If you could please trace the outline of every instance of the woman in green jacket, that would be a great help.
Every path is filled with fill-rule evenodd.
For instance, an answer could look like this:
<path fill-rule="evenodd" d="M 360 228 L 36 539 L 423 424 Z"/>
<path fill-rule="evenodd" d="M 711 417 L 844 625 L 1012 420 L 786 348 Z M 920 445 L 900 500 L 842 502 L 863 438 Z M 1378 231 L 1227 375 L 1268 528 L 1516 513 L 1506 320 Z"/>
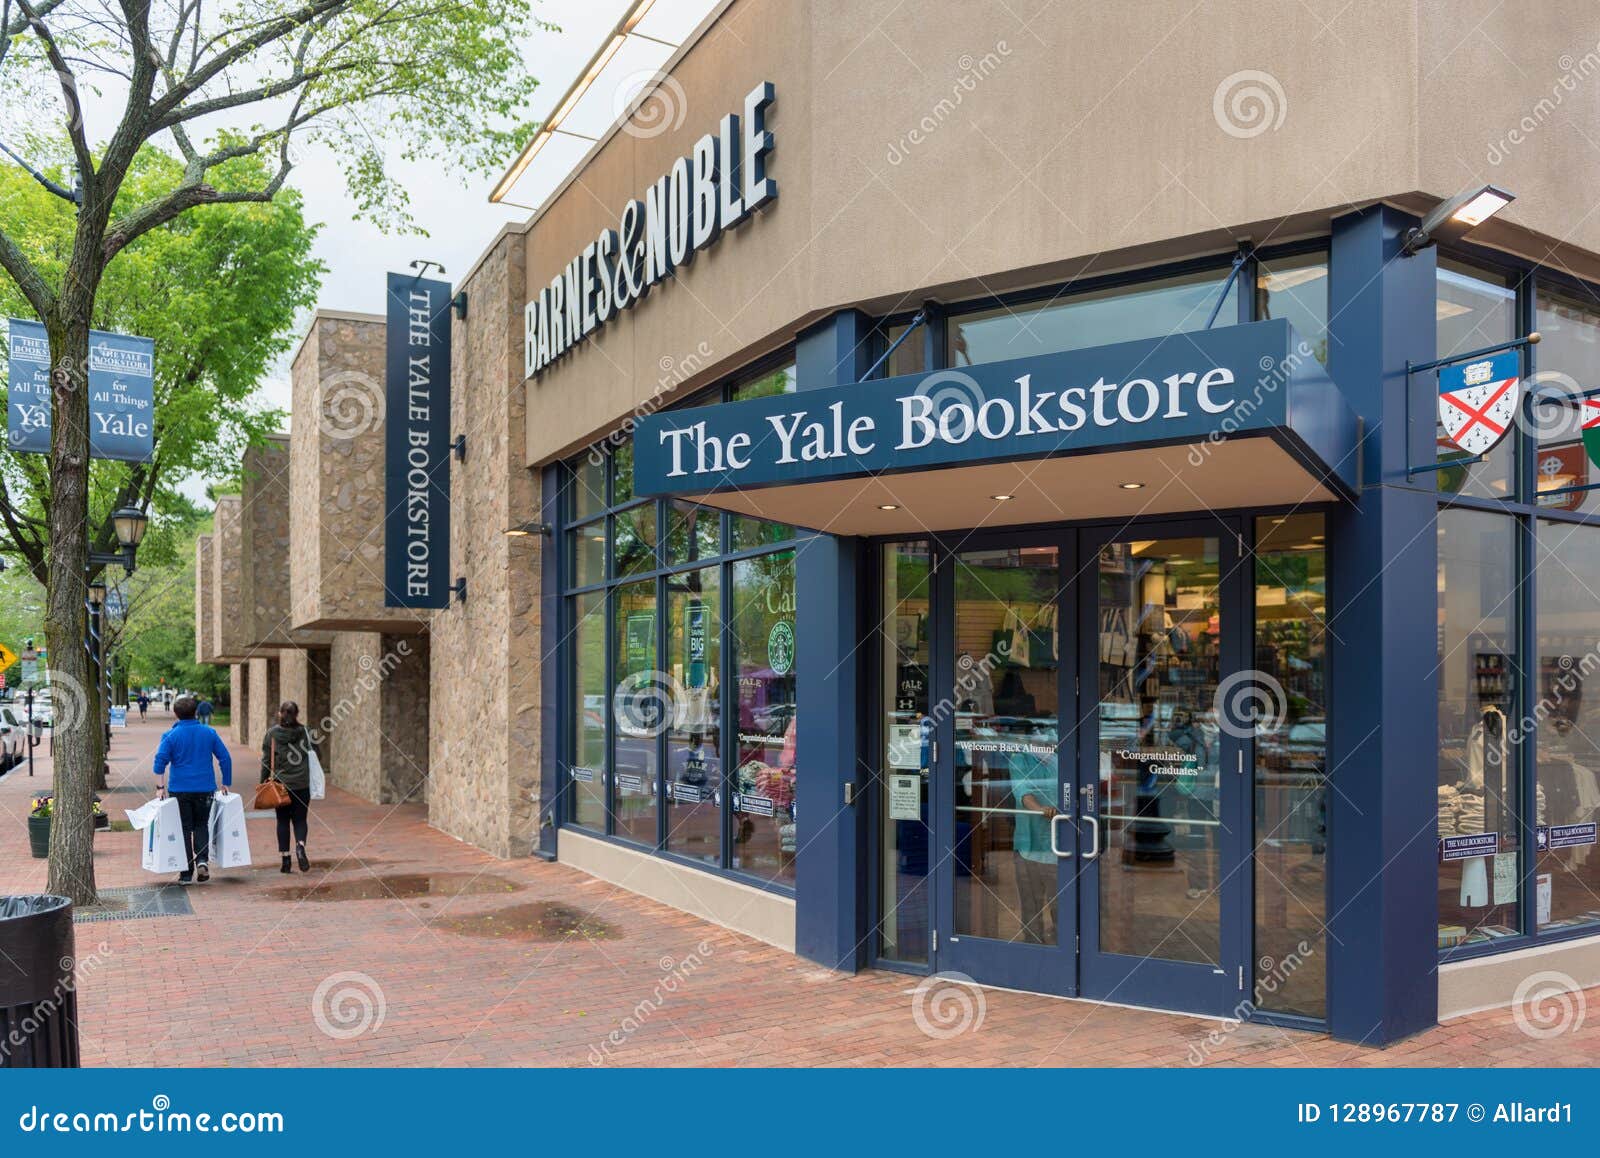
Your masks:
<path fill-rule="evenodd" d="M 305 847 L 308 831 L 308 816 L 310 797 L 310 755 L 313 747 L 310 733 L 299 721 L 299 707 L 294 701 L 284 701 L 278 709 L 278 723 L 268 729 L 262 747 L 261 782 L 274 778 L 282 783 L 289 796 L 289 803 L 276 809 L 277 833 L 282 873 L 291 874 L 290 837 L 291 824 L 294 831 L 298 864 L 302 872 L 308 872 L 311 867 Z"/>

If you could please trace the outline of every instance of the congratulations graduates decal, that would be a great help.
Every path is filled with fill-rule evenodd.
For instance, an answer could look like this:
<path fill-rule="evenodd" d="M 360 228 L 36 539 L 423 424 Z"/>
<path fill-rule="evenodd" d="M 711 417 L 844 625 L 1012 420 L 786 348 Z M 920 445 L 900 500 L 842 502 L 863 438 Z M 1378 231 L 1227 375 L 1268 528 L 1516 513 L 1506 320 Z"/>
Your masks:
<path fill-rule="evenodd" d="M 1450 365 L 1440 370 L 1438 412 L 1440 421 L 1451 443 L 1471 455 L 1483 455 L 1496 445 L 1512 425 L 1520 395 L 1520 356 L 1514 349 L 1488 358 Z"/>

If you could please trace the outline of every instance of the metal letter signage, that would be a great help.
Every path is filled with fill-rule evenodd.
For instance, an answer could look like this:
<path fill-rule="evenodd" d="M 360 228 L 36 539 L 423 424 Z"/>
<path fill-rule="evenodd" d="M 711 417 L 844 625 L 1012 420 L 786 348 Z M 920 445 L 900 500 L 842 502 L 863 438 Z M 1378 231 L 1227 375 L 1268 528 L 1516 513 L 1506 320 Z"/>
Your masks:
<path fill-rule="evenodd" d="M 1221 438 L 1269 437 L 1327 481 L 1355 489 L 1356 418 L 1308 346 L 1283 319 L 939 371 L 644 416 L 635 427 L 635 495 L 661 497 L 858 477 L 992 461 L 1015 461 L 1142 445 L 1198 444 Z"/>
<path fill-rule="evenodd" d="M 450 536 L 451 287 L 446 282 L 390 273 L 387 286 L 386 403 L 385 606 L 438 609 L 447 606 L 451 587 L 449 574 Z"/>
<path fill-rule="evenodd" d="M 90 419 L 90 452 L 93 457 L 134 462 L 148 462 L 153 452 L 153 401 L 154 345 L 150 339 L 91 330 L 88 372 Z M 18 319 L 9 319 L 9 347 L 8 444 L 13 451 L 49 454 L 52 406 L 49 376 L 50 356 L 47 332 L 42 324 Z"/>
<path fill-rule="evenodd" d="M 764 81 L 745 96 L 742 115 L 725 114 L 716 133 L 706 133 L 639 198 L 626 203 L 615 230 L 606 229 L 525 306 L 525 376 L 532 378 L 620 312 L 642 300 L 654 285 L 672 276 L 676 268 L 690 264 L 697 252 L 713 243 L 722 232 L 746 220 L 778 195 L 777 182 L 766 175 L 766 162 L 774 147 L 773 134 L 765 128 L 766 113 L 776 97 L 773 84 Z"/>

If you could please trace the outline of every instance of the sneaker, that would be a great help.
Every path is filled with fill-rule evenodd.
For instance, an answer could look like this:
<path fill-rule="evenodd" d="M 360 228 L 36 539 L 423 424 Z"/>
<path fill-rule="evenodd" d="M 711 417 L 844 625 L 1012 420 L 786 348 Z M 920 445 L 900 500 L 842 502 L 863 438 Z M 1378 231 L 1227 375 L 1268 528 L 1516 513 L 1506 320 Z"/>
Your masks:
<path fill-rule="evenodd" d="M 196 879 L 198 883 L 207 883 L 210 879 L 210 871 L 207 863 L 202 862 L 197 865 L 196 874 Z"/>
<path fill-rule="evenodd" d="M 191 872 L 185 871 L 179 874 L 177 880 L 177 884 L 184 886 L 190 886 L 193 882 L 193 878 Z"/>

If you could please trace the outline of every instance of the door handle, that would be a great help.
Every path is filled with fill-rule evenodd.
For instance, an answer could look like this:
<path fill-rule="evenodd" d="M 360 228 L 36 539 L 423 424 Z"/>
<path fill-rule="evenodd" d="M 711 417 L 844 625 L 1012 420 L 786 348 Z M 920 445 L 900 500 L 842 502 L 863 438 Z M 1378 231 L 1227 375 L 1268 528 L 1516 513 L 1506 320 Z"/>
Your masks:
<path fill-rule="evenodd" d="M 1089 821 L 1093 839 L 1089 851 L 1079 854 L 1085 860 L 1094 860 L 1101 854 L 1100 835 L 1100 829 L 1097 817 L 1091 814 L 1087 814 L 1083 818 Z"/>
<path fill-rule="evenodd" d="M 1050 842 L 1052 853 L 1059 858 L 1071 857 L 1072 853 L 1061 848 L 1058 843 L 1057 836 L 1058 830 L 1057 826 L 1059 822 L 1064 821 L 1071 822 L 1074 818 L 1065 813 L 1058 812 L 1049 822 Z"/>

